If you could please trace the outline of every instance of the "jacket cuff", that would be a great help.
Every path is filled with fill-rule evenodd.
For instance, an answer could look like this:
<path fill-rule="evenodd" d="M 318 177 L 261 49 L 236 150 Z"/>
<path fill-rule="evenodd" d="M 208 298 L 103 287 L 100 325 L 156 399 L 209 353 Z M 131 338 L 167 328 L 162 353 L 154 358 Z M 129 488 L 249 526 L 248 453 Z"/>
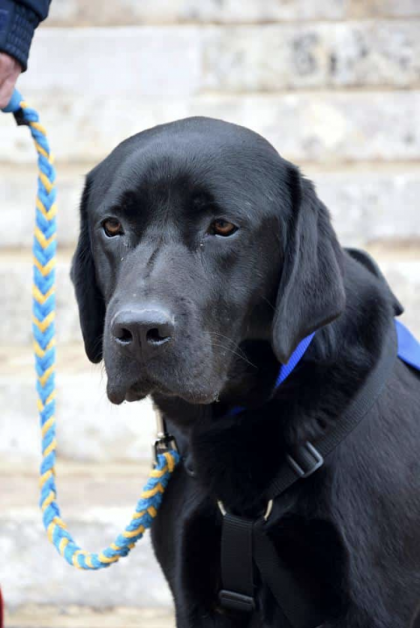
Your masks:
<path fill-rule="evenodd" d="M 40 21 L 35 12 L 28 8 L 11 0 L 0 0 L 0 51 L 8 54 L 16 59 L 22 67 L 24 72 L 27 68 L 29 52 L 34 32 Z"/>

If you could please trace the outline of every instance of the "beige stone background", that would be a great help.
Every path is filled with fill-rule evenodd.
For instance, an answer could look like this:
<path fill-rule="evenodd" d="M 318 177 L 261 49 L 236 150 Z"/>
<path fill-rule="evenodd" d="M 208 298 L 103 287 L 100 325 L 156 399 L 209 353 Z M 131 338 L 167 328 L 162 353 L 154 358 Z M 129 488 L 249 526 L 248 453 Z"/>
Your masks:
<path fill-rule="evenodd" d="M 155 124 L 195 114 L 218 117 L 249 126 L 267 137 L 285 157 L 297 163 L 316 183 L 320 195 L 332 212 L 334 224 L 344 244 L 362 246 L 373 252 L 407 310 L 405 320 L 420 336 L 420 0 L 59 0 L 53 0 L 50 18 L 36 35 L 28 70 L 18 87 L 41 113 L 55 153 L 58 172 L 60 261 L 58 270 L 59 398 L 58 424 L 59 454 L 58 481 L 62 511 L 79 543 L 95 551 L 105 546 L 128 520 L 147 472 L 153 418 L 149 404 L 111 408 L 106 400 L 103 369 L 91 366 L 83 354 L 75 304 L 67 273 L 78 226 L 77 205 L 84 174 L 123 138 Z M 33 149 L 25 128 L 16 129 L 11 116 L 0 116 L 0 182 L 1 198 L 0 281 L 2 289 L 0 304 L 0 579 L 8 608 L 8 626 L 15 628 L 138 626 L 153 628 L 171 626 L 171 600 L 147 540 L 128 559 L 102 573 L 82 573 L 67 566 L 45 539 L 37 506 L 38 426 L 35 407 L 30 334 L 31 241 L 36 171 Z"/>

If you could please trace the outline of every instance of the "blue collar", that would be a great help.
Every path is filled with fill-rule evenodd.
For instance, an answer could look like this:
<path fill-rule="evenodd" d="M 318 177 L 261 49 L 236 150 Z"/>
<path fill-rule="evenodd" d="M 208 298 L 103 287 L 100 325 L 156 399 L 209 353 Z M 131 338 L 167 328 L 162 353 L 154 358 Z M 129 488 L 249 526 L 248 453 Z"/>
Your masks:
<path fill-rule="evenodd" d="M 398 357 L 406 363 L 420 371 L 420 343 L 400 321 L 395 320 L 398 340 Z"/>
<path fill-rule="evenodd" d="M 302 340 L 298 345 L 289 359 L 288 364 L 281 364 L 274 388 L 273 394 L 293 371 L 303 357 L 315 335 L 315 332 L 314 332 Z M 235 406 L 230 409 L 226 416 L 234 416 L 242 412 L 247 408 L 240 406 Z"/>
<path fill-rule="evenodd" d="M 287 377 L 291 374 L 302 358 L 310 345 L 316 333 L 314 332 L 305 338 L 300 342 L 295 350 L 292 354 L 287 364 L 282 364 L 280 367 L 275 386 L 274 390 L 277 390 L 280 385 L 285 381 Z"/>
<path fill-rule="evenodd" d="M 403 361 L 412 367 L 420 371 L 420 343 L 400 321 L 395 320 L 395 324 L 398 338 L 398 357 Z M 280 386 L 290 375 L 303 357 L 311 343 L 314 337 L 316 332 L 314 332 L 301 341 L 291 356 L 287 364 L 281 364 L 273 392 L 275 392 Z M 227 416 L 233 416 L 238 414 L 246 409 L 240 406 L 236 406 L 229 411 Z"/>

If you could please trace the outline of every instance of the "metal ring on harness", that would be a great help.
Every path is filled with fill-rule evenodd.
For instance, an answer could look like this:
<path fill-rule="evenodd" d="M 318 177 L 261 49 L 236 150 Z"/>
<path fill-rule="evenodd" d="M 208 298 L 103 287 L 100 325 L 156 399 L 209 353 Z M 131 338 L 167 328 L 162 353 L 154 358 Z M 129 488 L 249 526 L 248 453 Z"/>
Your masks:
<path fill-rule="evenodd" d="M 34 141 L 38 157 L 39 172 L 36 205 L 36 222 L 34 239 L 33 329 L 37 382 L 38 404 L 42 435 L 41 493 L 40 504 L 43 514 L 43 520 L 49 539 L 68 563 L 80 569 L 95 570 L 107 567 L 128 554 L 152 523 L 162 502 L 162 496 L 180 458 L 173 438 L 162 428 L 155 445 L 156 463 L 150 474 L 129 524 L 113 543 L 99 553 L 86 552 L 77 545 L 68 531 L 59 510 L 55 480 L 56 447 L 55 398 L 55 276 L 56 254 L 56 206 L 55 171 L 45 129 L 39 122 L 39 117 L 36 111 L 28 106 L 16 89 L 11 100 L 3 111 L 13 113 L 17 124 L 28 126 Z"/>
<path fill-rule="evenodd" d="M 266 510 L 264 516 L 263 514 L 263 518 L 266 522 L 268 520 L 272 511 L 274 503 L 274 499 L 270 499 L 267 504 Z M 224 506 L 223 502 L 219 500 L 217 503 L 219 509 L 222 515 L 225 516 L 228 514 L 226 509 Z"/>

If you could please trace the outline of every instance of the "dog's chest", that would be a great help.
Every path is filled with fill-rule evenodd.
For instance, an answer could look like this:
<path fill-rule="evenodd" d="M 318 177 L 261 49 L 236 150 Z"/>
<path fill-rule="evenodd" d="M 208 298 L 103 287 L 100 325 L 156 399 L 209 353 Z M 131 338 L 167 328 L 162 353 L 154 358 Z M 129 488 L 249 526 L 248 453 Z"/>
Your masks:
<path fill-rule="evenodd" d="M 217 615 L 219 611 L 218 594 L 222 586 L 220 561 L 222 516 L 215 502 L 208 498 L 197 481 L 187 475 L 183 468 L 168 490 L 160 516 L 153 531 L 153 538 L 157 556 L 168 580 L 178 606 L 187 607 L 199 604 Z M 336 584 L 343 581 L 341 548 L 337 535 L 332 525 L 320 520 L 307 521 L 297 510 L 284 509 L 277 507 L 270 523 L 269 532 L 279 556 L 293 572 L 302 586 L 310 588 L 328 614 L 336 610 L 340 593 Z M 276 617 L 275 600 L 268 594 L 265 582 L 258 583 L 258 596 L 268 617 Z"/>

